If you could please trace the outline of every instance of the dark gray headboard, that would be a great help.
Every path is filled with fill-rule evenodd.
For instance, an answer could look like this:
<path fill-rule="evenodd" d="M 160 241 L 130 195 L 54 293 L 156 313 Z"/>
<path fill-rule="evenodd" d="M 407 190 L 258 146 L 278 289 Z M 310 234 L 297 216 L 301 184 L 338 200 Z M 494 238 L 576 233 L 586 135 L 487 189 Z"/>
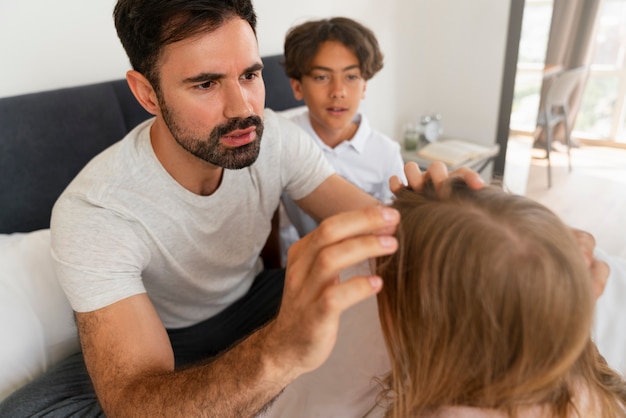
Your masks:
<path fill-rule="evenodd" d="M 283 55 L 274 55 L 272 56 L 263 57 L 264 68 L 263 73 L 263 77 L 266 87 L 266 99 L 265 106 L 276 111 L 284 110 L 304 105 L 304 101 L 299 101 L 295 99 L 287 76 L 282 65 Z"/>
<path fill-rule="evenodd" d="M 85 164 L 95 155 L 124 136 L 129 130 L 150 116 L 136 101 L 125 81 L 121 79 L 112 81 L 5 98 L 0 98 L 0 233 L 26 232 L 49 227 L 50 210 L 58 196 Z M 266 86 L 266 106 L 276 110 L 283 110 L 303 104 L 294 99 L 288 80 L 281 65 L 282 55 L 263 57 L 265 68 L 263 74 Z"/>

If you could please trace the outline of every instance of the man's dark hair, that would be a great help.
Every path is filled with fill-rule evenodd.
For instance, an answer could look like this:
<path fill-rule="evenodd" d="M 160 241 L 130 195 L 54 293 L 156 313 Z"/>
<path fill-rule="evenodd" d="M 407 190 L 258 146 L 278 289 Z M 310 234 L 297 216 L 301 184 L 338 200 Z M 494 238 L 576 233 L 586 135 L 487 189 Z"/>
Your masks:
<path fill-rule="evenodd" d="M 343 17 L 335 17 L 333 18 L 306 22 L 290 29 L 285 39 L 284 48 L 285 59 L 284 63 L 285 71 L 290 78 L 301 80 L 302 76 L 310 73 L 310 64 L 321 44 L 327 41 L 335 41 L 341 43 L 355 54 L 358 59 L 362 77 L 367 80 L 373 77 L 383 66 L 383 56 L 374 33 L 370 29 L 351 19 Z"/>
<path fill-rule="evenodd" d="M 165 46 L 194 36 L 198 34 L 214 31 L 231 18 L 238 17 L 247 21 L 256 35 L 256 17 L 251 0 L 119 0 L 114 9 L 113 15 L 118 36 L 128 56 L 133 69 L 144 75 L 155 89 L 159 89 L 159 74 L 157 63 L 162 51 Z"/>

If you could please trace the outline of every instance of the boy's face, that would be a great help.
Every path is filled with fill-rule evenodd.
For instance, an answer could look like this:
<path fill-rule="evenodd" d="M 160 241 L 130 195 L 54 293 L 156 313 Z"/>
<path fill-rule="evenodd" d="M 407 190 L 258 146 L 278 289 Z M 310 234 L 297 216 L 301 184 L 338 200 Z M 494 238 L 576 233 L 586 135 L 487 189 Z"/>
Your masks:
<path fill-rule="evenodd" d="M 309 73 L 303 76 L 301 81 L 291 79 L 294 96 L 299 100 L 303 99 L 309 109 L 310 118 L 314 129 L 323 140 L 326 135 L 334 137 L 346 133 L 343 139 L 350 139 L 356 130 L 352 120 L 357 112 L 366 88 L 366 82 L 361 75 L 359 60 L 353 52 L 339 42 L 333 41 L 327 41 L 322 43 L 312 61 Z"/>

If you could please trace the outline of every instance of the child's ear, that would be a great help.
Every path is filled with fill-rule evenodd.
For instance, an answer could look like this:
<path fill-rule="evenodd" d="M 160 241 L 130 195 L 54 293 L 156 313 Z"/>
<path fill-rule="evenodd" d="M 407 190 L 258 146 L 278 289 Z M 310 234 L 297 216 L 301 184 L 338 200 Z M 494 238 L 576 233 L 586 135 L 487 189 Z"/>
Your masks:
<path fill-rule="evenodd" d="M 292 78 L 290 78 L 290 82 L 293 92 L 294 96 L 296 100 L 303 100 L 304 96 L 303 98 L 302 86 L 300 81 Z"/>
<path fill-rule="evenodd" d="M 365 99 L 365 94 L 367 86 L 367 82 L 364 82 L 363 85 L 362 95 L 361 99 Z"/>
<path fill-rule="evenodd" d="M 140 73 L 131 69 L 126 74 L 127 83 L 135 97 L 138 101 L 150 114 L 155 115 L 159 112 L 159 106 L 156 94 L 150 82 Z"/>

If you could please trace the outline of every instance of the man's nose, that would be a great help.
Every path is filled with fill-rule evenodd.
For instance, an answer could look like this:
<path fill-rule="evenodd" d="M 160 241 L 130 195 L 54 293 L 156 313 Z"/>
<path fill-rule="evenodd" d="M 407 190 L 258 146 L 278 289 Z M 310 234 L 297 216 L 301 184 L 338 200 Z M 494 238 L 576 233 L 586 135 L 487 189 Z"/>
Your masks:
<path fill-rule="evenodd" d="M 249 94 L 241 85 L 237 84 L 237 85 L 228 86 L 225 96 L 224 112 L 224 116 L 229 119 L 239 117 L 244 118 L 253 114 L 253 108 L 251 104 Z"/>

